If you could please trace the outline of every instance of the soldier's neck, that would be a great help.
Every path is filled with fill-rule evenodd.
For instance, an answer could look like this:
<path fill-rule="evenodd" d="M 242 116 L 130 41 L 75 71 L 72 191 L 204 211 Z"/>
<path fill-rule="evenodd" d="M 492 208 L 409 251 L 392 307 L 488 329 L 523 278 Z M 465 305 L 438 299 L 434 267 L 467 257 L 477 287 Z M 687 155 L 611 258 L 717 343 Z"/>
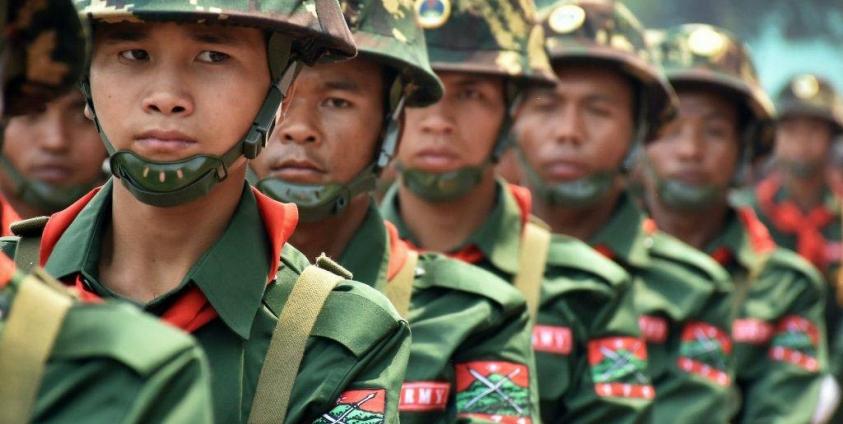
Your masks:
<path fill-rule="evenodd" d="M 651 215 L 660 230 L 665 232 L 700 250 L 704 250 L 706 246 L 720 234 L 724 227 L 726 217 L 729 211 L 729 204 L 724 201 L 713 205 L 709 208 L 693 212 L 679 211 L 665 207 L 662 203 L 648 195 L 648 204 Z"/>
<path fill-rule="evenodd" d="M 605 196 L 594 205 L 586 208 L 572 208 L 565 205 L 550 204 L 538 196 L 533 199 L 533 213 L 550 226 L 553 233 L 558 234 L 564 234 L 588 242 L 590 238 L 609 222 L 622 192 L 622 188 L 619 183 Z"/>
<path fill-rule="evenodd" d="M 809 178 L 784 178 L 783 185 L 787 193 L 788 198 L 794 202 L 803 212 L 809 211 L 823 203 L 823 197 L 825 189 L 825 181 L 821 173 L 817 176 Z"/>
<path fill-rule="evenodd" d="M 476 231 L 485 223 L 494 207 L 496 198 L 496 185 L 493 168 L 489 167 L 483 177 L 481 182 L 468 194 L 456 200 L 445 202 L 431 202 L 421 198 L 399 183 L 398 197 L 400 202 L 400 213 L 402 221 L 422 248 L 433 251 L 448 252 L 460 246 Z"/>
<path fill-rule="evenodd" d="M 372 199 L 368 192 L 354 197 L 341 215 L 332 217 L 316 222 L 310 222 L 300 221 L 290 240 L 293 246 L 300 250 L 313 262 L 322 252 L 334 259 L 339 260 L 348 244 L 362 225 L 367 215 Z"/>
<path fill-rule="evenodd" d="M 229 170 L 229 175 L 208 194 L 187 204 L 164 208 L 147 205 L 138 200 L 116 179 L 114 184 L 110 224 L 103 235 L 101 256 L 99 262 L 99 276 L 101 283 L 119 295 L 139 303 L 146 303 L 177 288 L 189 270 L 198 260 L 223 234 L 240 201 L 244 187 L 245 166 Z"/>

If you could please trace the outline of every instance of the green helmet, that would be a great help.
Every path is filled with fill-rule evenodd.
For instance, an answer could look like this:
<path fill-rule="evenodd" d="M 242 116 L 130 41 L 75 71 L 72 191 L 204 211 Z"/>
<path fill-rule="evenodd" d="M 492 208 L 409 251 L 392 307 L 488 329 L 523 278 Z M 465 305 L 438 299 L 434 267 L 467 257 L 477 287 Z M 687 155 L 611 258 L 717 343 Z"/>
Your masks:
<path fill-rule="evenodd" d="M 544 46 L 553 65 L 568 63 L 605 63 L 615 66 L 638 84 L 639 109 L 638 128 L 638 142 L 650 141 L 662 125 L 673 117 L 677 102 L 674 92 L 658 64 L 654 62 L 650 49 L 646 41 L 644 29 L 632 13 L 622 4 L 609 0 L 562 0 L 553 2 L 540 2 L 539 16 L 545 32 Z"/>
<path fill-rule="evenodd" d="M 830 82 L 818 76 L 810 74 L 801 74 L 791 78 L 779 92 L 776 100 L 777 120 L 796 115 L 813 116 L 828 121 L 833 125 L 835 134 L 843 133 L 843 101 Z"/>
<path fill-rule="evenodd" d="M 731 94 L 740 101 L 746 118 L 742 140 L 742 159 L 733 181 L 738 181 L 753 157 L 772 144 L 772 135 L 770 122 L 773 112 L 772 104 L 760 84 L 748 51 L 738 39 L 723 29 L 703 24 L 686 24 L 667 30 L 649 32 L 648 38 L 670 81 L 676 87 L 701 87 Z M 719 200 L 726 199 L 729 187 L 722 187 L 711 185 L 694 185 L 662 178 L 645 162 L 646 172 L 655 180 L 658 195 L 664 204 L 675 209 L 694 210 L 717 204 Z"/>
<path fill-rule="evenodd" d="M 219 182 L 227 177 L 227 168 L 241 156 L 251 159 L 256 157 L 265 145 L 273 129 L 276 113 L 303 63 L 311 65 L 319 61 L 353 56 L 357 51 L 336 0 L 269 0 L 258 2 L 250 0 L 139 0 L 129 3 L 119 0 L 75 0 L 81 14 L 88 16 L 93 23 L 146 22 L 190 22 L 207 24 L 234 25 L 262 29 L 268 32 L 267 51 L 270 74 L 272 81 L 263 104 L 246 136 L 222 156 L 198 155 L 178 161 L 165 162 L 148 160 L 129 150 L 115 151 L 96 119 L 98 129 L 110 156 L 110 170 L 136 198 L 150 205 L 165 207 L 185 203 L 205 195 Z M 83 79 L 83 87 L 90 109 L 95 112 L 88 81 Z"/>
<path fill-rule="evenodd" d="M 636 18 L 625 6 L 612 0 L 558 0 L 539 2 L 539 19 L 545 34 L 544 47 L 554 67 L 568 64 L 595 63 L 608 66 L 627 76 L 635 84 L 636 100 L 635 134 L 624 161 L 614 169 L 596 172 L 573 181 L 553 182 L 544 181 L 527 161 L 519 148 L 518 157 L 529 185 L 536 195 L 553 204 L 563 204 L 569 207 L 589 207 L 604 198 L 609 192 L 622 171 L 630 169 L 641 144 L 653 138 L 662 125 L 674 115 L 677 101 L 675 94 L 658 65 L 652 59 L 652 55 L 646 42 L 643 28 Z"/>
<path fill-rule="evenodd" d="M 439 71 L 452 71 L 492 75 L 505 77 L 507 81 L 506 93 L 509 110 L 501 126 L 497 141 L 487 160 L 478 166 L 471 166 L 445 173 L 432 173 L 416 169 L 408 169 L 398 164 L 402 183 L 418 195 L 430 201 L 447 201 L 462 197 L 479 183 L 486 168 L 497 162 L 511 144 L 510 132 L 514 107 L 520 100 L 521 90 L 529 83 L 552 83 L 555 78 L 542 46 L 542 29 L 535 24 L 535 10 L 531 0 L 415 0 L 414 5 L 416 19 L 425 31 L 426 44 L 433 69 Z"/>
<path fill-rule="evenodd" d="M 658 59 L 661 63 L 670 82 L 676 87 L 687 85 L 709 87 L 736 95 L 741 101 L 750 117 L 744 139 L 748 159 L 770 146 L 772 142 L 772 133 L 769 125 L 774 113 L 773 105 L 761 86 L 753 63 L 747 49 L 740 40 L 723 29 L 704 24 L 686 24 L 664 31 L 654 31 L 648 36 Z"/>
<path fill-rule="evenodd" d="M 82 24 L 76 15 L 71 0 L 47 0 L 41 1 L 9 0 L 2 3 L 2 14 L 4 23 L 2 45 L 6 57 L 3 64 L 3 79 L 4 115 L 11 116 L 25 114 L 40 110 L 47 102 L 65 93 L 77 83 L 83 71 L 87 59 L 86 33 Z"/>
<path fill-rule="evenodd" d="M 308 221 L 318 221 L 342 212 L 354 196 L 374 190 L 378 176 L 395 155 L 401 130 L 400 117 L 403 106 L 423 107 L 439 101 L 443 93 L 442 83 L 430 67 L 423 32 L 415 21 L 412 0 L 342 0 L 341 5 L 359 51 L 360 56 L 383 65 L 394 78 L 386 100 L 386 114 L 380 136 L 380 144 L 371 163 L 347 184 L 335 183 L 320 185 L 289 183 L 275 177 L 267 177 L 257 183 L 257 187 L 263 192 L 280 201 L 296 203 L 300 210 L 300 219 Z"/>

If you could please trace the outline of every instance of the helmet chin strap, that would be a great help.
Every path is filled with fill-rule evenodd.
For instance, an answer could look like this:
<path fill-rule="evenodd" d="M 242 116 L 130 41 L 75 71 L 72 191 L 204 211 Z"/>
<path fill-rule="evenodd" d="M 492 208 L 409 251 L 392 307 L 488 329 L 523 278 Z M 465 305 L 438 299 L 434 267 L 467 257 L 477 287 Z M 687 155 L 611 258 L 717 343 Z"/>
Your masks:
<path fill-rule="evenodd" d="M 141 202 L 157 207 L 169 207 L 187 203 L 204 196 L 228 176 L 228 168 L 242 156 L 251 159 L 256 158 L 265 145 L 274 126 L 275 116 L 289 89 L 302 66 L 300 62 L 294 60 L 289 62 L 277 80 L 273 82 L 251 126 L 245 136 L 220 156 L 201 154 L 174 161 L 157 161 L 145 158 L 131 150 L 116 150 L 105 133 L 97 117 L 91 94 L 90 84 L 87 79 L 82 82 L 82 89 L 99 134 L 110 156 L 110 168 L 114 176 L 120 179 L 125 187 Z"/>
<path fill-rule="evenodd" d="M 521 92 L 515 87 L 514 83 L 509 82 L 507 86 L 507 97 L 512 99 L 509 103 L 495 143 L 487 159 L 477 165 L 463 167 L 449 172 L 431 172 L 420 169 L 407 167 L 399 162 L 397 168 L 400 174 L 401 183 L 416 195 L 427 201 L 436 203 L 452 201 L 463 197 L 476 188 L 483 179 L 483 175 L 489 167 L 494 166 L 513 144 L 511 131 L 514 121 L 514 115 L 522 100 Z"/>
<path fill-rule="evenodd" d="M 385 117 L 383 128 L 379 136 L 380 143 L 376 156 L 372 162 L 347 183 L 307 184 L 292 183 L 273 176 L 269 176 L 259 181 L 256 186 L 260 191 L 276 200 L 296 204 L 300 212 L 299 217 L 302 222 L 318 222 L 333 216 L 341 215 L 346 209 L 353 198 L 360 194 L 371 192 L 375 189 L 378 176 L 394 157 L 402 131 L 401 117 L 406 99 L 401 79 L 397 77 L 391 85 L 389 99 L 390 108 Z"/>

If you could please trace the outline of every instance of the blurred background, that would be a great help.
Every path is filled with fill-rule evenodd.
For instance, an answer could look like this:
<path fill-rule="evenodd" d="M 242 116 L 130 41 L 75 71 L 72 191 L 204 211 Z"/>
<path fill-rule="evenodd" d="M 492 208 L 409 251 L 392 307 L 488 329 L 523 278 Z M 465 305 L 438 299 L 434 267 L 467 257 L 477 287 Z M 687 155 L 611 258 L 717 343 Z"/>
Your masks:
<path fill-rule="evenodd" d="M 727 28 L 746 41 L 750 48 L 764 86 L 771 94 L 777 93 L 788 77 L 795 73 L 809 72 L 821 75 L 832 81 L 838 91 L 843 89 L 843 17 L 843 0 L 661 0 L 622 0 L 646 27 L 659 28 L 690 22 L 708 23 Z"/>

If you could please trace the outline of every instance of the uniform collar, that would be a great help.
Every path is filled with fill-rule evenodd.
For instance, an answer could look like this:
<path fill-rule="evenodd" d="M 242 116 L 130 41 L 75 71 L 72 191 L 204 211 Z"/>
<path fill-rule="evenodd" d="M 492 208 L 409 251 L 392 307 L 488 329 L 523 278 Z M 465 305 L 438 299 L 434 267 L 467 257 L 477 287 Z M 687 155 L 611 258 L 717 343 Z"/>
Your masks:
<path fill-rule="evenodd" d="M 719 249 L 725 249 L 743 269 L 751 269 L 757 264 L 761 256 L 775 249 L 775 244 L 766 229 L 751 208 L 733 209 L 728 213 L 723 231 L 706 246 L 705 252 L 713 256 Z"/>
<path fill-rule="evenodd" d="M 364 220 L 345 248 L 340 258 L 340 264 L 351 272 L 354 276 L 355 280 L 363 282 L 380 290 L 386 282 L 389 257 L 389 251 L 387 231 L 381 214 L 372 201 Z"/>
<path fill-rule="evenodd" d="M 645 266 L 649 261 L 649 256 L 647 245 L 647 235 L 643 227 L 644 215 L 634 203 L 628 194 L 623 193 L 619 199 L 609 222 L 604 226 L 589 240 L 589 244 L 598 248 L 597 250 L 608 249 L 613 257 L 634 266 Z"/>
<path fill-rule="evenodd" d="M 261 303 L 268 275 L 274 275 L 275 270 L 269 268 L 278 263 L 272 252 L 279 251 L 289 235 L 279 229 L 291 230 L 297 220 L 296 212 L 288 213 L 289 209 L 279 203 L 258 198 L 245 184 L 238 206 L 223 234 L 200 258 L 189 271 L 179 288 L 163 297 L 177 296 L 189 282 L 195 283 L 225 323 L 242 338 L 248 338 L 255 315 Z M 98 193 L 94 195 L 60 236 L 46 263 L 47 271 L 60 279 L 80 272 L 88 278 L 97 276 L 101 242 L 106 221 L 110 219 L 112 195 L 112 179 Z M 275 228 L 270 233 L 261 220 L 272 216 L 281 221 L 267 226 Z"/>
<path fill-rule="evenodd" d="M 480 250 L 485 257 L 497 268 L 509 274 L 517 274 L 521 233 L 523 222 L 523 211 L 512 190 L 500 179 L 496 184 L 496 198 L 495 205 L 483 224 L 459 247 L 453 252 L 446 252 L 452 254 L 473 246 Z M 409 230 L 402 220 L 400 214 L 400 208 L 396 184 L 389 190 L 384 198 L 381 206 L 384 217 L 395 225 L 401 238 L 408 240 L 415 245 L 419 245 Z"/>

